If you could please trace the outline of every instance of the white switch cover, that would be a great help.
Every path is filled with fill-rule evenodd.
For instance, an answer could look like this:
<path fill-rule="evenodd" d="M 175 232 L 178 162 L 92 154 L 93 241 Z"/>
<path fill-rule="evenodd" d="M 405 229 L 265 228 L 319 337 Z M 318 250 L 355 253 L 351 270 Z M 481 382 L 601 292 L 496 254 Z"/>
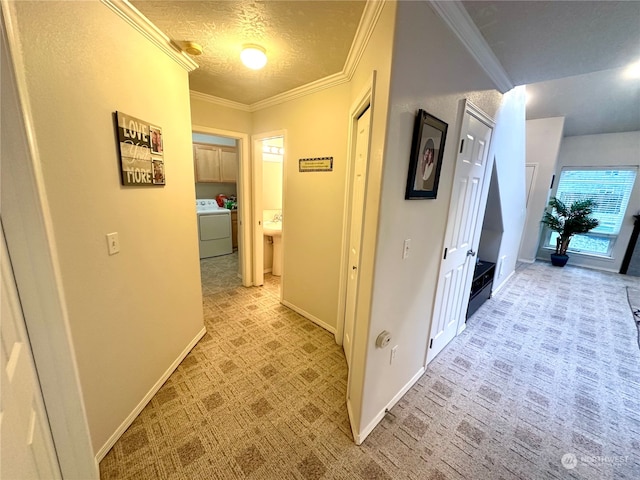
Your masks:
<path fill-rule="evenodd" d="M 397 345 L 392 348 L 390 356 L 390 364 L 393 364 L 393 362 L 395 358 L 397 353 L 398 345 Z"/>
<path fill-rule="evenodd" d="M 410 239 L 406 239 L 404 242 L 403 249 L 403 253 L 402 258 L 404 259 L 408 258 L 411 241 Z"/>
<path fill-rule="evenodd" d="M 113 255 L 119 252 L 120 250 L 118 234 L 119 233 L 115 232 L 106 235 L 108 244 L 108 251 L 109 255 Z"/>

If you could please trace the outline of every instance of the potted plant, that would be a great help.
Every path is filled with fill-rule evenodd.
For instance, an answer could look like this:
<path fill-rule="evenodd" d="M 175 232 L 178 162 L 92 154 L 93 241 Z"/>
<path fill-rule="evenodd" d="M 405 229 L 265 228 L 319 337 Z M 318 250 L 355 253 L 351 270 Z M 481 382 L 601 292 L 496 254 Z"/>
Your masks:
<path fill-rule="evenodd" d="M 568 208 L 559 198 L 553 197 L 549 200 L 548 209 L 543 216 L 542 223 L 553 231 L 559 233 L 556 242 L 556 246 L 555 253 L 551 254 L 551 261 L 554 266 L 563 267 L 567 262 L 569 257 L 566 253 L 571 239 L 573 235 L 585 233 L 595 228 L 599 225 L 599 221 L 591 216 L 592 213 L 597 204 L 593 199 L 585 199 L 573 201 Z"/>

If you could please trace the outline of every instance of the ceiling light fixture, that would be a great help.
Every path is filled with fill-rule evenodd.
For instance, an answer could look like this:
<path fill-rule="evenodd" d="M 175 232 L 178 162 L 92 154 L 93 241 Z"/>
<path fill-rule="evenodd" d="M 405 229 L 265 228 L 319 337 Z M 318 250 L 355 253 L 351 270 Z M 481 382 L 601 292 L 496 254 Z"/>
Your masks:
<path fill-rule="evenodd" d="M 266 65 L 267 61 L 266 50 L 262 47 L 258 45 L 252 44 L 247 44 L 243 46 L 243 48 L 240 57 L 244 65 L 251 69 L 258 70 L 262 68 Z"/>
<path fill-rule="evenodd" d="M 639 79 L 640 77 L 640 61 L 630 64 L 625 70 L 625 77 L 631 79 Z"/>
<path fill-rule="evenodd" d="M 186 41 L 185 43 L 184 41 L 184 51 L 189 54 L 193 56 L 198 56 L 202 54 L 203 50 L 202 46 L 195 42 L 190 41 Z"/>

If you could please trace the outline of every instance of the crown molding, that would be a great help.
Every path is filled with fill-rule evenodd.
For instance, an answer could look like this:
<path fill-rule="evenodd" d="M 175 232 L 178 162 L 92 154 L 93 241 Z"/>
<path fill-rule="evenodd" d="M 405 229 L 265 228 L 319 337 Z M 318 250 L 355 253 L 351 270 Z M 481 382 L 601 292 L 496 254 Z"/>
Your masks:
<path fill-rule="evenodd" d="M 371 0 L 366 2 L 363 14 L 362 16 L 342 72 L 351 80 L 353 76 L 376 25 L 386 0 Z"/>
<path fill-rule="evenodd" d="M 251 106 L 246 104 L 229 100 L 219 97 L 215 96 L 192 90 L 190 90 L 190 96 L 192 99 L 196 99 L 210 103 L 243 111 L 251 112 Z"/>
<path fill-rule="evenodd" d="M 449 27 L 462 43 L 479 65 L 491 79 L 498 90 L 502 93 L 504 93 L 512 89 L 514 85 L 501 64 L 460 1 L 446 1 L 428 0 L 434 10 Z"/>
<path fill-rule="evenodd" d="M 191 91 L 191 97 L 211 103 L 237 109 L 242 111 L 253 112 L 289 101 L 345 83 L 351 80 L 379 18 L 386 0 L 369 0 L 366 4 L 353 41 L 342 71 L 282 93 L 254 103 L 250 105 L 232 101 L 199 92 Z"/>
<path fill-rule="evenodd" d="M 332 87 L 348 82 L 349 78 L 343 72 L 339 72 L 293 89 L 263 100 L 254 103 L 250 105 L 250 111 L 256 111 L 276 105 L 308 95 Z"/>
<path fill-rule="evenodd" d="M 101 0 L 102 3 L 123 19 L 166 54 L 175 61 L 188 72 L 190 72 L 198 68 L 198 64 L 179 48 L 159 29 L 152 23 L 137 9 L 127 0 Z"/>

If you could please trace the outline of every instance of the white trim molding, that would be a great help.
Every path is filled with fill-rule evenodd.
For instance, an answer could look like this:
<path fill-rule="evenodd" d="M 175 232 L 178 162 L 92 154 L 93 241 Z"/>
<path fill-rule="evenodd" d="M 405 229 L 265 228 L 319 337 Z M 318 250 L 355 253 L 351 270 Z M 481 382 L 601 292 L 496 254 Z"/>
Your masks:
<path fill-rule="evenodd" d="M 350 81 L 362 56 L 379 18 L 386 0 L 373 0 L 367 1 L 355 36 L 342 71 L 336 73 L 266 99 L 250 104 L 244 104 L 200 92 L 190 91 L 191 97 L 214 104 L 249 112 L 254 112 L 333 87 Z M 127 0 L 102 0 L 103 2 L 122 1 Z"/>
<path fill-rule="evenodd" d="M 348 80 L 351 80 L 369 41 L 385 4 L 385 0 L 372 0 L 367 1 L 357 30 L 342 73 L 347 76 Z"/>
<path fill-rule="evenodd" d="M 354 441 L 357 445 L 361 445 L 367 437 L 382 420 L 390 409 L 391 410 L 395 405 L 415 384 L 422 376 L 425 372 L 425 367 L 421 367 L 418 371 L 409 381 L 374 418 L 366 427 L 356 434 L 354 436 Z"/>
<path fill-rule="evenodd" d="M 150 401 L 193 348 L 206 333 L 206 329 L 204 326 L 190 342 L 147 393 L 139 403 L 98 451 L 95 458 L 97 465 L 104 458 L 117 441 L 133 422 L 144 408 Z"/>
<path fill-rule="evenodd" d="M 467 12 L 462 3 L 458 1 L 446 1 L 429 0 L 433 9 L 441 18 L 458 38 L 467 50 L 490 78 L 501 93 L 505 93 L 515 86 L 498 59 Z"/>
<path fill-rule="evenodd" d="M 309 320 L 326 330 L 335 335 L 336 331 L 335 327 L 333 327 L 311 314 L 307 312 L 285 300 L 281 300 L 281 304 L 287 307 Z"/>
<path fill-rule="evenodd" d="M 114 12 L 128 23 L 135 29 L 186 70 L 190 72 L 198 68 L 198 64 L 194 61 L 184 52 L 167 36 L 136 8 L 127 0 L 101 0 L 102 3 Z"/>
<path fill-rule="evenodd" d="M 203 93 L 191 90 L 190 91 L 190 96 L 191 98 L 234 109 L 248 112 L 252 112 L 251 106 L 243 103 L 233 101 Z"/>

